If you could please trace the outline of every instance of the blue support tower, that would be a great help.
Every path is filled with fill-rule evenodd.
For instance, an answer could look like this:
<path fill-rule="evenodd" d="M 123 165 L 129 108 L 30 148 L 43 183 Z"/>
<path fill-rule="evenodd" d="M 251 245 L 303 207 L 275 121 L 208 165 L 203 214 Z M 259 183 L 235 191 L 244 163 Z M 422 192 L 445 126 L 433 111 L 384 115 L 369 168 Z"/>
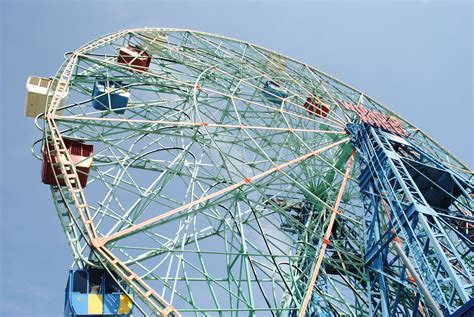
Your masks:
<path fill-rule="evenodd" d="M 425 309 L 429 309 L 437 315 L 449 315 L 468 303 L 473 296 L 474 279 L 471 271 L 472 263 L 468 263 L 468 255 L 472 256 L 474 245 L 472 226 L 473 205 L 471 196 L 474 185 L 452 170 L 402 137 L 365 124 L 349 124 L 347 129 L 351 136 L 352 142 L 357 151 L 361 172 L 359 176 L 359 184 L 366 213 L 365 222 L 366 236 L 365 264 L 368 280 L 367 287 L 370 299 L 370 315 L 396 316 L 401 315 L 419 315 Z M 415 280 L 410 272 L 414 272 Z M 424 304 L 419 304 L 422 298 Z M 396 242 L 401 248 L 397 249 Z"/>

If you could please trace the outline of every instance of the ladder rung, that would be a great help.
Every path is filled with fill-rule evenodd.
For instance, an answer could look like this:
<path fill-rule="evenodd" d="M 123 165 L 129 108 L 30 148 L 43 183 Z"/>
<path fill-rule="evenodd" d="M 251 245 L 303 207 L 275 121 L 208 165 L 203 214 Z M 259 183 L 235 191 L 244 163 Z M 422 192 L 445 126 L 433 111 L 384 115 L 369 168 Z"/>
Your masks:
<path fill-rule="evenodd" d="M 147 298 L 151 296 L 153 294 L 153 290 L 151 288 L 150 290 L 146 292 L 144 296 Z"/>

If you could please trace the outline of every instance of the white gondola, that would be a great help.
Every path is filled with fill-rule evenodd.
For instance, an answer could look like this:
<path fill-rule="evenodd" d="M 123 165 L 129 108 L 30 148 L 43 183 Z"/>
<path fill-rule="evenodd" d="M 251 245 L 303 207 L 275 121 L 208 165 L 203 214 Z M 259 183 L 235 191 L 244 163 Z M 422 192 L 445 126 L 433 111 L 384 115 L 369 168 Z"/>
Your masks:
<path fill-rule="evenodd" d="M 25 105 L 25 115 L 29 117 L 35 117 L 44 112 L 46 104 L 48 97 L 52 97 L 52 91 L 50 91 L 50 87 L 52 80 L 48 78 L 37 77 L 35 76 L 30 76 L 27 81 L 26 87 L 27 93 Z M 59 108 L 63 107 L 65 104 L 66 94 L 64 94 L 60 101 Z M 61 111 L 57 111 L 56 113 L 61 113 Z"/>

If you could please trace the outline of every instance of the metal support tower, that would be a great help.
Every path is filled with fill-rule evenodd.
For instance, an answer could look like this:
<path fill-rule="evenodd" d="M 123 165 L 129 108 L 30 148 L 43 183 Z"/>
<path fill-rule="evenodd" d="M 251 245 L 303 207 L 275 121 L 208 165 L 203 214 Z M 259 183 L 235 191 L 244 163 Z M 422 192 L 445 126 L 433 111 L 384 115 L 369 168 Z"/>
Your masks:
<path fill-rule="evenodd" d="M 469 232 L 462 225 L 462 210 L 468 210 L 472 216 L 472 198 L 473 186 L 455 172 L 418 148 L 405 139 L 365 124 L 356 125 L 352 124 L 346 127 L 352 138 L 352 142 L 357 150 L 361 172 L 359 176 L 360 188 L 366 211 L 366 242 L 365 261 L 370 301 L 370 315 L 394 316 L 399 314 L 422 315 L 424 310 L 429 309 L 436 315 L 453 313 L 456 309 L 468 302 L 473 295 L 473 276 L 469 269 L 467 256 L 473 252 L 473 242 Z"/>

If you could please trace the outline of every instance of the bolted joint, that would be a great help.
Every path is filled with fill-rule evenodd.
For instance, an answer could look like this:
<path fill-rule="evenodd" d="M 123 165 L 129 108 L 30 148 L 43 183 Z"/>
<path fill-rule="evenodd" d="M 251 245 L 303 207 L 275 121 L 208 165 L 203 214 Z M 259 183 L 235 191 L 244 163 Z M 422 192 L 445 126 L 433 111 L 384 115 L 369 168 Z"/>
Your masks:
<path fill-rule="evenodd" d="M 92 240 L 91 239 L 91 243 L 94 249 L 98 249 L 102 248 L 105 244 L 106 242 L 104 238 L 103 238 L 97 237 L 99 238 L 96 238 Z"/>

